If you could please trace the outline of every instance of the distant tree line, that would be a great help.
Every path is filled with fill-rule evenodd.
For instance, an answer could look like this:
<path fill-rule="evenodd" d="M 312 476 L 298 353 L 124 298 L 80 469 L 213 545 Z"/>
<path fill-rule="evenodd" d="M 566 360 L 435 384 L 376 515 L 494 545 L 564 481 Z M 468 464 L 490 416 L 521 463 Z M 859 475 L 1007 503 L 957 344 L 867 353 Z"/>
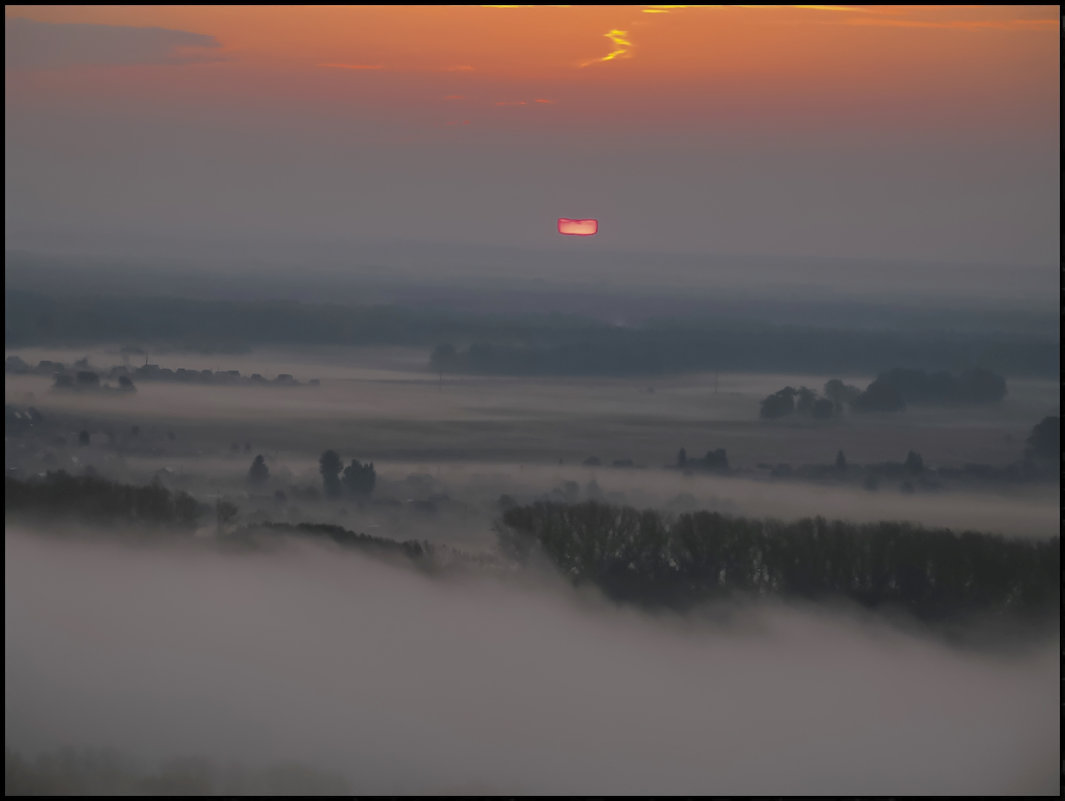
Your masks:
<path fill-rule="evenodd" d="M 682 447 L 678 452 L 676 460 L 676 467 L 686 471 L 705 471 L 726 473 L 730 470 L 726 449 L 709 450 L 702 459 L 694 458 L 689 458 L 686 449 Z"/>
<path fill-rule="evenodd" d="M 1026 441 L 1026 454 L 1028 458 L 1048 461 L 1052 460 L 1059 465 L 1062 455 L 1059 416 L 1048 416 L 1034 426 Z"/>
<path fill-rule="evenodd" d="M 988 534 L 924 528 L 907 523 L 860 524 L 816 518 L 790 522 L 734 517 L 703 511 L 672 516 L 656 511 L 606 505 L 592 501 L 575 505 L 543 503 L 506 509 L 497 530 L 503 552 L 522 563 L 538 550 L 575 583 L 592 583 L 614 600 L 680 608 L 734 593 L 814 599 L 844 597 L 869 607 L 900 607 L 925 620 L 941 620 L 975 614 L 1014 613 L 1030 616 L 1057 614 L 1059 596 L 1060 540 L 1033 541 L 1008 539 Z"/>
<path fill-rule="evenodd" d="M 280 374 L 269 380 L 258 373 L 243 377 L 237 370 L 222 371 L 162 368 L 155 364 L 146 364 L 132 368 L 125 365 L 119 365 L 108 368 L 90 368 L 86 359 L 80 360 L 71 367 L 57 361 L 41 360 L 35 365 L 30 365 L 17 355 L 11 355 L 5 360 L 5 372 L 13 374 L 34 374 L 54 377 L 54 389 L 100 389 L 102 379 L 116 380 L 118 390 L 136 391 L 132 379 L 147 381 L 166 381 L 218 385 L 254 385 L 303 386 L 291 374 Z M 318 385 L 318 379 L 313 379 L 307 384 Z"/>
<path fill-rule="evenodd" d="M 50 516 L 73 517 L 89 523 L 138 522 L 170 525 L 182 528 L 194 528 L 200 516 L 207 508 L 183 491 L 172 492 L 157 481 L 145 486 L 133 486 L 110 481 L 94 475 L 73 476 L 62 470 L 26 480 L 5 476 L 5 512 L 29 512 Z"/>
<path fill-rule="evenodd" d="M 376 473 L 372 461 L 364 464 L 354 458 L 346 468 L 335 450 L 326 450 L 319 459 L 319 469 L 323 479 L 323 487 L 325 495 L 330 498 L 335 498 L 345 494 L 355 497 L 370 497 L 376 484 Z"/>
<path fill-rule="evenodd" d="M 969 363 L 1017 374 L 1057 376 L 1059 341 L 1033 337 L 1004 337 L 993 333 L 964 336 L 916 331 L 872 331 L 746 323 L 700 318 L 653 320 L 635 328 L 623 328 L 588 318 L 561 314 L 489 315 L 396 306 L 348 306 L 287 301 L 205 301 L 174 297 L 148 297 L 50 293 L 12 289 L 5 293 L 5 342 L 9 348 L 33 345 L 68 345 L 114 342 L 229 347 L 272 344 L 389 345 L 431 346 L 438 343 L 459 343 L 443 350 L 432 368 L 455 372 L 525 375 L 613 375 L 654 374 L 700 370 L 806 370 L 822 372 L 869 371 L 885 364 L 904 364 L 926 369 Z"/>
<path fill-rule="evenodd" d="M 476 340 L 463 347 L 448 341 L 438 345 L 430 352 L 429 367 L 439 373 L 525 375 L 619 375 L 664 374 L 706 370 L 811 371 L 866 371 L 886 363 L 905 363 L 932 370 L 945 364 L 980 363 L 1019 374 L 1055 375 L 1058 346 L 1053 343 L 982 340 L 976 337 L 960 340 L 928 334 L 823 329 L 768 325 L 760 327 L 713 325 L 668 325 L 652 322 L 640 328 L 591 329 L 581 337 L 551 342 L 542 338 Z"/>
<path fill-rule="evenodd" d="M 342 546 L 357 549 L 379 555 L 396 554 L 424 564 L 432 563 L 435 548 L 427 542 L 420 542 L 412 540 L 400 541 L 354 532 L 335 525 L 310 523 L 289 524 L 268 522 L 249 527 L 248 532 L 260 530 L 300 537 L 324 538 Z"/>
<path fill-rule="evenodd" d="M 108 748 L 78 750 L 66 747 L 28 757 L 5 747 L 5 796 L 121 796 L 144 797 L 167 796 L 195 797 L 216 795 L 229 796 L 290 795 L 349 795 L 353 790 L 344 778 L 291 763 L 284 763 L 261 768 L 249 769 L 232 762 L 220 764 L 206 758 L 190 757 L 167 760 L 151 767 Z"/>
<path fill-rule="evenodd" d="M 773 419 L 793 415 L 806 416 L 815 419 L 829 419 L 842 413 L 847 408 L 855 412 L 901 412 L 910 404 L 942 405 L 994 403 L 1002 400 L 1007 394 L 1006 379 L 984 368 L 967 369 L 956 376 L 944 371 L 934 372 L 904 368 L 894 368 L 880 374 L 863 391 L 836 378 L 830 379 L 823 387 L 823 397 L 803 386 L 798 389 L 788 386 L 764 398 L 760 404 L 760 418 Z"/>

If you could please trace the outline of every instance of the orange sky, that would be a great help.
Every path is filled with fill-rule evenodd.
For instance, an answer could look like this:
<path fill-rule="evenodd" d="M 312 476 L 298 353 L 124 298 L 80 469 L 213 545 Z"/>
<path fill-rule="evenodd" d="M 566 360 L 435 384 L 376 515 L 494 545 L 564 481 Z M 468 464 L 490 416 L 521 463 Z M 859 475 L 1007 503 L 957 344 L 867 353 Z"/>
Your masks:
<path fill-rule="evenodd" d="M 719 119 L 712 105 L 733 118 L 790 117 L 800 129 L 808 117 L 870 114 L 882 124 L 915 123 L 928 118 L 985 124 L 998 116 L 1023 117 L 1026 124 L 1042 124 L 1058 110 L 1045 102 L 1057 94 L 1058 22 L 1057 6 L 887 7 L 810 6 L 729 7 L 609 6 L 573 7 L 393 6 L 8 6 L 6 15 L 48 22 L 71 22 L 175 29 L 214 36 L 220 46 L 208 53 L 226 61 L 162 73 L 157 67 L 110 69 L 104 81 L 99 68 L 22 77 L 15 89 L 99 91 L 196 93 L 198 97 L 253 102 L 284 98 L 338 105 L 354 99 L 406 111 L 432 124 L 464 122 L 542 125 L 545 120 L 623 123 L 627 117 L 653 117 L 664 126 Z"/>
<path fill-rule="evenodd" d="M 445 237 L 483 219 L 472 235 L 496 242 L 538 244 L 560 216 L 609 218 L 597 239 L 618 247 L 881 255 L 1051 263 L 1057 261 L 1060 145 L 1060 29 L 1057 6 L 518 6 L 7 6 L 6 88 L 9 228 L 161 231 L 284 230 L 311 235 Z"/>

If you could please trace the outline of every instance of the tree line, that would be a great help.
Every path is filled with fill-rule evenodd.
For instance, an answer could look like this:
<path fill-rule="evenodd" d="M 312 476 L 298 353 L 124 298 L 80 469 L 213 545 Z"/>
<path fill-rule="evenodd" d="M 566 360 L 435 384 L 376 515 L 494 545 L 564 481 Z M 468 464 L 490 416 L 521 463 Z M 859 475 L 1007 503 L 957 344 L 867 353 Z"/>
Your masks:
<path fill-rule="evenodd" d="M 954 375 L 945 371 L 932 372 L 918 369 L 896 368 L 880 373 L 863 391 L 836 378 L 831 379 L 824 385 L 823 396 L 804 386 L 797 389 L 788 386 L 769 395 L 760 402 L 760 418 L 775 419 L 793 414 L 818 419 L 828 419 L 841 414 L 847 409 L 856 412 L 901 412 L 910 404 L 944 405 L 996 403 L 1007 395 L 1006 379 L 987 369 L 974 367 Z"/>
<path fill-rule="evenodd" d="M 921 332 L 838 330 L 783 325 L 737 326 L 692 323 L 668 326 L 654 321 L 638 328 L 599 328 L 586 331 L 581 337 L 559 338 L 527 337 L 517 341 L 501 337 L 492 339 L 468 338 L 465 346 L 446 341 L 436 346 L 429 355 L 429 368 L 439 373 L 523 375 L 649 375 L 711 370 L 866 372 L 890 363 L 911 365 L 914 369 L 935 370 L 950 364 L 979 364 L 1016 374 L 1057 375 L 1058 343 L 1028 341 L 983 339 L 976 335 L 962 339 Z"/>
<path fill-rule="evenodd" d="M 46 513 L 55 516 L 73 516 L 90 523 L 139 522 L 190 529 L 195 527 L 200 516 L 209 508 L 184 491 L 171 491 L 156 480 L 143 487 L 123 484 L 92 475 L 73 476 L 61 470 L 47 473 L 42 477 L 26 480 L 5 476 L 5 511 Z"/>
<path fill-rule="evenodd" d="M 592 583 L 614 600 L 684 609 L 700 602 L 735 594 L 816 599 L 842 597 L 869 607 L 900 607 L 925 620 L 935 621 L 977 614 L 1012 613 L 1028 616 L 1057 614 L 1059 593 L 1060 539 L 1041 541 L 1014 540 L 983 533 L 930 529 L 904 522 L 860 524 L 816 518 L 787 522 L 728 516 L 706 511 L 672 515 L 591 501 L 580 504 L 538 503 L 504 510 L 497 531 L 503 552 L 523 564 L 537 551 L 576 583 Z"/>

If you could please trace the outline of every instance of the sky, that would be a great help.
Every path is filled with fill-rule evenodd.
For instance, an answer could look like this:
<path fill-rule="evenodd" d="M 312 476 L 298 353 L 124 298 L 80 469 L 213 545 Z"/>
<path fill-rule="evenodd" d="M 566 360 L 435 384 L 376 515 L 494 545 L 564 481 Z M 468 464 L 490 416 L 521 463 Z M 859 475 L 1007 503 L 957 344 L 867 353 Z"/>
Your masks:
<path fill-rule="evenodd" d="M 1059 6 L 10 6 L 5 9 L 5 221 L 7 248 L 82 236 L 102 240 L 281 242 L 404 240 L 475 245 L 930 261 L 1047 268 L 1060 262 Z M 558 236 L 557 217 L 598 218 L 600 234 L 585 239 Z"/>

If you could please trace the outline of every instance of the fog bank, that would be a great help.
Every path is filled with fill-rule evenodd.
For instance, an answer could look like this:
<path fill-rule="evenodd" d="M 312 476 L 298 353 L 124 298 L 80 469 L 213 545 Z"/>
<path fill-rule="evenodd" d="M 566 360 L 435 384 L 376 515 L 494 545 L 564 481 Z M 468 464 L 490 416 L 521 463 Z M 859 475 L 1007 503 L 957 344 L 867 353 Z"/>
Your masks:
<path fill-rule="evenodd" d="M 761 605 L 720 621 L 649 616 L 577 594 L 549 577 L 537 585 L 493 579 L 439 582 L 356 555 L 302 543 L 256 554 L 223 554 L 207 548 L 145 547 L 54 539 L 9 526 L 5 539 L 5 734 L 8 747 L 30 753 L 59 746 L 112 747 L 144 759 L 196 754 L 255 763 L 291 760 L 345 775 L 356 793 L 795 794 L 1056 794 L 1058 783 L 1058 639 L 1032 649 L 1003 655 L 959 651 L 849 612 Z"/>

